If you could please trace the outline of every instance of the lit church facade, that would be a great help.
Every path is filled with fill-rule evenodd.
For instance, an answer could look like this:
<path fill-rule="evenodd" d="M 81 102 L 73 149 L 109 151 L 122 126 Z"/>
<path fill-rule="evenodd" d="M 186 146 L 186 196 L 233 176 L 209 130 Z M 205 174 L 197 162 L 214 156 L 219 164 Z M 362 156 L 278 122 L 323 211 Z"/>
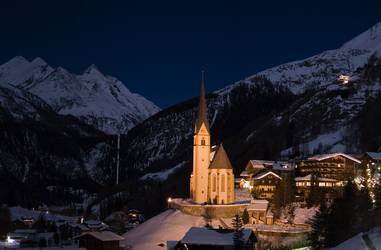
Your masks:
<path fill-rule="evenodd" d="M 190 194 L 193 201 L 199 204 L 229 204 L 234 203 L 234 177 L 232 165 L 222 145 L 211 147 L 210 141 L 210 130 L 207 115 L 207 111 L 204 82 L 202 79 L 201 83 L 199 104 L 198 111 L 198 118 L 195 125 L 193 152 L 193 170 L 190 181 Z"/>

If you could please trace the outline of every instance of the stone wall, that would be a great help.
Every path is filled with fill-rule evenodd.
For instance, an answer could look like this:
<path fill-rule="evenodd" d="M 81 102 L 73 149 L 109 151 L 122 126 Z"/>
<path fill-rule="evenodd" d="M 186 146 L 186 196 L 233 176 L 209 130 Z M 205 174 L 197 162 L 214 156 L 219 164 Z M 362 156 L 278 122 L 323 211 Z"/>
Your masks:
<path fill-rule="evenodd" d="M 211 218 L 229 218 L 233 217 L 237 214 L 238 214 L 242 215 L 243 211 L 249 204 L 244 204 L 222 205 L 210 205 L 188 204 L 184 204 L 176 202 L 173 202 L 169 204 L 171 208 L 177 209 L 186 214 L 192 215 L 195 216 L 208 216 Z"/>

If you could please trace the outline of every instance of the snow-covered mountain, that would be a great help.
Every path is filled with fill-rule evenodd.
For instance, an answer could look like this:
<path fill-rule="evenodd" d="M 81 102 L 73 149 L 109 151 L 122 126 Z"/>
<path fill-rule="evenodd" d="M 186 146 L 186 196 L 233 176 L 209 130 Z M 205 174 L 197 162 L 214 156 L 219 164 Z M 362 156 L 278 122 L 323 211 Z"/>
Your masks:
<path fill-rule="evenodd" d="M 88 193 L 97 192 L 98 188 L 109 185 L 115 181 L 115 136 L 106 135 L 66 114 L 71 114 L 108 132 L 115 132 L 121 127 L 126 130 L 133 124 L 140 123 L 128 131 L 127 135 L 121 137 L 120 168 L 122 181 L 153 181 L 142 176 L 166 176 L 161 183 L 145 185 L 137 183 L 131 187 L 141 187 L 140 191 L 134 190 L 134 196 L 129 202 L 141 210 L 166 205 L 164 197 L 171 195 L 185 196 L 187 191 L 192 157 L 192 137 L 196 116 L 198 100 L 194 98 L 165 109 L 143 121 L 149 115 L 159 110 L 143 98 L 131 93 L 118 80 L 104 75 L 92 65 L 81 75 L 72 74 L 61 68 L 54 69 L 38 58 L 30 62 L 17 56 L 0 67 L 0 184 L 15 180 L 14 189 L 24 194 L 29 188 L 19 189 L 20 184 L 40 185 L 39 195 L 47 187 L 86 189 Z M 368 150 L 376 151 L 381 149 L 381 64 L 381 23 L 336 49 L 324 52 L 306 59 L 284 64 L 261 72 L 209 94 L 207 98 L 213 144 L 223 143 L 237 174 L 250 159 L 276 159 L 287 156 L 340 151 L 355 153 Z M 350 84 L 344 85 L 336 80 L 341 74 L 350 76 Z M 0 201 L 11 197 L 5 196 L 0 192 Z"/>
<path fill-rule="evenodd" d="M 379 94 L 381 89 L 380 81 L 377 77 L 373 79 L 369 78 L 368 71 L 378 72 L 378 60 L 369 61 L 372 55 L 381 54 L 381 22 L 337 49 L 326 51 L 306 59 L 288 63 L 265 70 L 212 93 L 208 97 L 209 118 L 212 126 L 212 134 L 215 144 L 224 141 L 235 163 L 242 166 L 248 159 L 256 157 L 265 158 L 276 158 L 286 156 L 296 149 L 311 154 L 318 151 L 343 151 L 355 153 L 362 150 L 360 137 L 354 133 L 359 133 L 359 117 L 367 102 Z M 124 155 L 127 162 L 133 162 L 135 168 L 142 170 L 162 168 L 173 166 L 182 161 L 190 159 L 192 130 L 195 119 L 197 101 L 193 99 L 167 109 L 138 126 L 129 133 L 128 148 Z M 339 84 L 337 80 L 340 75 L 347 75 L 351 77 L 350 85 L 345 86 Z"/>
<path fill-rule="evenodd" d="M 381 52 L 381 22 L 372 27 L 368 30 L 349 41 L 339 48 L 333 50 L 329 50 L 308 58 L 280 65 L 260 72 L 236 83 L 214 92 L 220 94 L 228 92 L 238 84 L 243 82 L 249 84 L 258 76 L 263 76 L 270 80 L 275 85 L 281 85 L 286 87 L 295 94 L 303 93 L 310 88 L 323 87 L 330 84 L 337 79 L 340 74 L 347 75 L 351 75 L 356 69 L 365 65 L 368 59 L 372 54 Z"/>
<path fill-rule="evenodd" d="M 115 134 L 119 132 L 124 133 L 142 121 L 160 110 L 157 106 L 140 95 L 129 91 L 125 85 L 117 79 L 113 77 L 105 75 L 99 71 L 95 65 L 92 65 L 88 68 L 80 75 L 73 74 L 61 67 L 53 68 L 40 58 L 29 61 L 22 57 L 18 56 L 0 66 L 0 85 L 9 84 L 30 92 L 40 97 L 53 107 L 54 110 L 61 114 L 68 114 L 73 115 L 107 133 Z"/>

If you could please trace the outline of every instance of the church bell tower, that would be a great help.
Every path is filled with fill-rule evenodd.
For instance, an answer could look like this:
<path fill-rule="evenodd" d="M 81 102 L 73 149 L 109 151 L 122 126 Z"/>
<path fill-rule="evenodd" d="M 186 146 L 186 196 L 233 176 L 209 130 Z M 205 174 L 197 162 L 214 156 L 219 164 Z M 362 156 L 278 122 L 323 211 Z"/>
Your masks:
<path fill-rule="evenodd" d="M 193 172 L 191 176 L 190 189 L 191 197 L 194 202 L 201 204 L 207 202 L 208 196 L 208 170 L 210 163 L 210 153 L 211 149 L 210 142 L 210 131 L 207 114 L 207 108 L 206 104 L 205 91 L 204 78 L 203 76 L 200 85 L 200 93 L 198 111 L 198 117 L 195 126 L 194 136 L 193 151 Z"/>

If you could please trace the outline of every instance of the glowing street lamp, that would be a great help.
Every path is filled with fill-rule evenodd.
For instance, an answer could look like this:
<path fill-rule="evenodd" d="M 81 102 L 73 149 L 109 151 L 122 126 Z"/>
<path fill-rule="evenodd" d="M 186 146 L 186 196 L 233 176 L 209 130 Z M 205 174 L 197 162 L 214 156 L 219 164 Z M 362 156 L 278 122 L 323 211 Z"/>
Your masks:
<path fill-rule="evenodd" d="M 172 202 L 172 198 L 170 196 L 167 201 L 168 203 L 168 208 L 170 208 L 170 203 Z"/>

